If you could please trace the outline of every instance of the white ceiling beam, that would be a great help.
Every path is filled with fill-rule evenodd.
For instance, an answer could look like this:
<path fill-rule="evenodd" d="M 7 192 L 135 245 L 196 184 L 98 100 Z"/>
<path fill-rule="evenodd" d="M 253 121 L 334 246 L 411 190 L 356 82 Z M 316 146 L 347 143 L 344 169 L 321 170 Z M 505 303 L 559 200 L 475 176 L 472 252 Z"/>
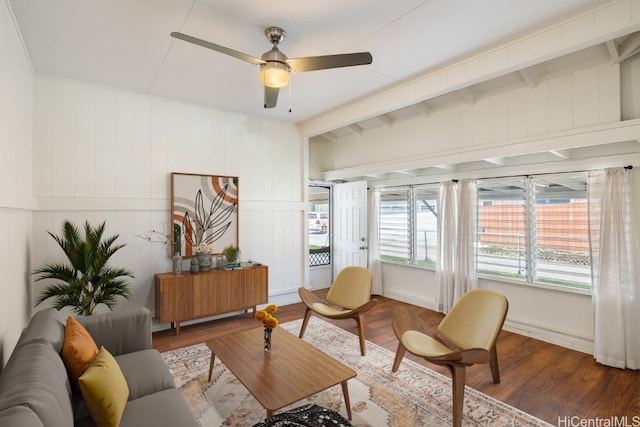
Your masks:
<path fill-rule="evenodd" d="M 381 122 L 386 126 L 388 127 L 392 127 L 394 123 L 394 122 L 388 115 L 384 114 L 383 115 L 377 116 L 376 119 Z"/>
<path fill-rule="evenodd" d="M 640 52 L 640 32 L 635 32 L 628 37 L 621 43 L 619 47 L 620 56 L 618 62 L 621 62 Z"/>
<path fill-rule="evenodd" d="M 332 142 L 334 142 L 338 140 L 338 138 L 332 132 L 328 132 L 320 135 L 319 136 L 327 141 Z"/>
<path fill-rule="evenodd" d="M 421 169 L 412 169 L 410 170 L 399 170 L 395 171 L 396 173 L 413 177 L 420 175 Z"/>
<path fill-rule="evenodd" d="M 455 172 L 457 169 L 457 165 L 453 164 L 443 164 L 441 165 L 434 165 L 433 167 L 437 168 L 438 169 L 444 170 L 448 172 Z"/>
<path fill-rule="evenodd" d="M 345 127 L 354 133 L 358 135 L 362 136 L 363 132 L 363 129 L 359 126 L 355 124 L 352 124 Z"/>
<path fill-rule="evenodd" d="M 571 150 L 569 149 L 566 149 L 562 150 L 550 150 L 547 152 L 559 158 L 564 160 L 568 160 L 571 159 Z"/>
<path fill-rule="evenodd" d="M 365 177 L 373 179 L 377 179 L 381 180 L 386 179 L 388 174 L 386 173 L 383 173 L 379 174 L 369 174 L 365 175 Z"/>
<path fill-rule="evenodd" d="M 497 166 L 505 166 L 506 164 L 506 159 L 502 157 L 498 157 L 496 158 L 487 158 L 483 159 L 483 161 Z"/>
<path fill-rule="evenodd" d="M 464 87 L 466 88 L 461 88 L 456 91 L 460 96 L 467 104 L 471 105 L 475 104 L 476 98 L 476 96 L 473 90 L 469 87 Z"/>
<path fill-rule="evenodd" d="M 615 42 L 614 40 L 610 40 L 604 43 L 608 51 L 610 57 L 610 61 L 613 65 L 614 64 L 619 62 L 620 55 L 619 48 Z"/>
<path fill-rule="evenodd" d="M 415 104 L 413 104 L 413 108 L 414 108 L 418 111 L 421 116 L 426 117 L 424 118 L 429 117 L 430 111 L 430 109 L 426 102 L 419 102 Z"/>
<path fill-rule="evenodd" d="M 452 165 L 478 161 L 484 158 L 519 156 L 555 150 L 566 150 L 576 147 L 596 147 L 626 141 L 635 141 L 640 145 L 640 119 L 609 123 L 513 140 L 497 146 L 463 152 L 430 153 L 392 160 L 383 161 L 322 172 L 324 180 L 347 179 L 363 176 L 368 173 L 380 173 L 392 170 L 423 169 L 423 174 L 438 175 L 437 168 L 448 180 L 453 172 L 459 177 L 471 177 L 490 176 L 492 168 L 485 168 L 488 172 L 484 175 L 477 170 L 466 173 L 455 171 Z M 571 158 L 574 169 L 589 168 L 597 164 L 597 168 L 619 166 L 619 161 L 640 163 L 640 154 L 634 152 L 607 157 L 601 155 L 597 158 Z M 563 167 L 562 162 L 544 161 L 537 163 L 535 171 L 544 173 L 557 172 Z M 523 173 L 523 166 L 519 164 L 506 166 L 503 172 L 509 174 Z"/>
<path fill-rule="evenodd" d="M 537 80 L 534 76 L 530 68 L 526 68 L 524 69 L 518 70 L 518 72 L 529 88 L 535 88 L 538 84 Z"/>

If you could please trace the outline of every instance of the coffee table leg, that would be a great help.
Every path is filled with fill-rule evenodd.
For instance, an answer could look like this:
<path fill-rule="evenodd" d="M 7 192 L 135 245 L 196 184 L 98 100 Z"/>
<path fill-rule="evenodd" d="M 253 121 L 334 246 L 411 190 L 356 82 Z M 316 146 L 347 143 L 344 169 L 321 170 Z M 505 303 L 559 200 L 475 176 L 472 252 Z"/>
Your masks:
<path fill-rule="evenodd" d="M 347 385 L 347 381 L 343 381 L 341 384 L 345 402 L 345 404 L 349 420 L 352 420 L 352 415 L 350 403 L 349 394 Z"/>
<path fill-rule="evenodd" d="M 215 355 L 212 350 L 211 354 L 210 365 L 209 370 L 208 381 L 211 381 L 212 373 L 214 364 L 215 356 Z"/>

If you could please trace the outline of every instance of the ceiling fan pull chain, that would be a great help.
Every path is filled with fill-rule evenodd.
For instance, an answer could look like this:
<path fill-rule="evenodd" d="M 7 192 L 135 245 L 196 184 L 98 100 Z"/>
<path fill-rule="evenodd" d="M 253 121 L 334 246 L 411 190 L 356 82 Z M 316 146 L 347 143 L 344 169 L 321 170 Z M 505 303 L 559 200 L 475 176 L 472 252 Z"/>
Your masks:
<path fill-rule="evenodd" d="M 293 112 L 292 111 L 291 104 L 291 96 L 293 81 L 291 80 L 288 86 L 289 104 L 289 113 Z"/>

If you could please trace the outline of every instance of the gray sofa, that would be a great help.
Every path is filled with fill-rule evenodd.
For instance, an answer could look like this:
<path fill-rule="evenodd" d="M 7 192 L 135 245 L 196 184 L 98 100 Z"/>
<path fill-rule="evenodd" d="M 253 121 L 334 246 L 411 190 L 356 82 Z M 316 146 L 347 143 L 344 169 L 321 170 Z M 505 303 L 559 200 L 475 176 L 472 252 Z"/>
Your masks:
<path fill-rule="evenodd" d="M 61 357 L 66 317 L 55 309 L 46 309 L 35 314 L 23 332 L 14 350 L 0 376 L 0 427 L 35 427 L 94 426 L 93 422 L 82 400 L 72 392 L 66 370 Z M 151 345 L 151 321 L 148 309 L 139 309 L 134 311 L 121 311 L 78 318 L 94 339 L 98 347 L 104 346 L 115 358 L 127 382 L 130 393 L 122 418 L 120 426 L 152 426 L 156 427 L 199 426 L 181 393 L 176 389 L 172 376 L 160 355 Z"/>

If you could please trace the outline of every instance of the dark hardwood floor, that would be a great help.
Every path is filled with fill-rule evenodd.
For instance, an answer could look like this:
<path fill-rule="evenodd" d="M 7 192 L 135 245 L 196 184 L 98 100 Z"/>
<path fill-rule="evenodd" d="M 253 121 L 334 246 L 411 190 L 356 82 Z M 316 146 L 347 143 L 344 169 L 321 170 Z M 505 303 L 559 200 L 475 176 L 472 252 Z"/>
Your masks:
<path fill-rule="evenodd" d="M 640 426 L 640 371 L 624 370 L 606 367 L 595 362 L 592 356 L 516 334 L 503 331 L 498 342 L 498 350 L 501 378 L 501 384 L 493 384 L 488 364 L 468 367 L 466 385 L 555 425 L 573 425 L 562 421 L 573 417 L 574 425 L 606 425 L 602 424 L 575 424 L 581 420 L 592 420 L 626 416 L 628 426 Z M 179 337 L 171 330 L 160 331 L 153 334 L 153 346 L 161 352 L 202 342 L 216 336 L 259 326 L 250 313 L 243 315 L 182 327 Z M 395 306 L 404 305 L 417 312 L 422 319 L 434 328 L 440 322 L 442 315 L 426 309 L 381 297 L 375 297 L 380 301 L 365 317 L 367 339 L 395 353 L 397 342 L 391 326 L 391 314 Z M 302 318 L 305 309 L 302 303 L 280 307 L 277 316 L 281 323 Z M 355 334 L 356 326 L 352 319 L 331 322 Z M 441 373 L 448 375 L 446 370 L 408 354 L 411 359 Z"/>

